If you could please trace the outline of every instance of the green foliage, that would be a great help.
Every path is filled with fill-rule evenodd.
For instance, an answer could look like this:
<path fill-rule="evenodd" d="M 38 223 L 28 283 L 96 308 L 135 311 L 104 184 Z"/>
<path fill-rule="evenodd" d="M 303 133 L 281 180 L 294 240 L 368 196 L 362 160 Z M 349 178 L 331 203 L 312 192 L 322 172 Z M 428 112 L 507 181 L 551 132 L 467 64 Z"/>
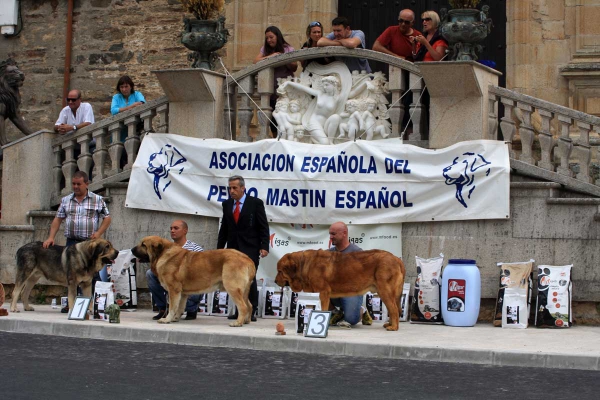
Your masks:
<path fill-rule="evenodd" d="M 217 17 L 222 10 L 224 6 L 224 0 L 180 0 L 183 6 L 186 11 L 193 14 L 197 19 L 204 20 L 213 19 Z"/>
<path fill-rule="evenodd" d="M 33 300 L 34 304 L 46 304 L 47 293 L 46 292 L 46 287 L 44 286 L 40 286 Z"/>
<path fill-rule="evenodd" d="M 475 9 L 480 2 L 480 0 L 450 0 L 449 2 L 453 9 Z"/>

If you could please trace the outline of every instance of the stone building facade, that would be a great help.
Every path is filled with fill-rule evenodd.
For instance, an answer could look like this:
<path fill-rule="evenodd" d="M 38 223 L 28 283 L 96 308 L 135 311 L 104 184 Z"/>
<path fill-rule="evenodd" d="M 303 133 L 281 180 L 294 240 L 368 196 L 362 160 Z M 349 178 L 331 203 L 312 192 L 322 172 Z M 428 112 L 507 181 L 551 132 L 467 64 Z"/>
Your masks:
<path fill-rule="evenodd" d="M 148 100 L 160 97 L 163 93 L 152 70 L 188 68 L 187 51 L 180 43 L 184 12 L 178 0 L 75 0 L 74 5 L 70 87 L 83 89 L 85 100 L 93 104 L 97 120 L 108 116 L 110 103 L 119 76 L 129 74 Z M 596 22 L 600 16 L 600 2 L 587 0 L 507 0 L 507 56 L 506 86 L 524 93 L 595 115 L 600 115 L 600 28 Z M 0 60 L 12 56 L 27 76 L 22 90 L 24 115 L 34 129 L 51 128 L 62 106 L 67 1 L 21 0 L 23 28 L 17 37 L 0 37 Z M 338 14 L 338 0 L 226 0 L 225 14 L 231 37 L 222 53 L 226 67 L 233 72 L 250 65 L 263 42 L 263 30 L 271 24 L 280 27 L 287 41 L 297 49 L 305 39 L 305 28 L 310 21 L 319 20 L 328 28 L 328 22 Z M 12 136 L 16 138 L 21 136 L 11 127 Z"/>

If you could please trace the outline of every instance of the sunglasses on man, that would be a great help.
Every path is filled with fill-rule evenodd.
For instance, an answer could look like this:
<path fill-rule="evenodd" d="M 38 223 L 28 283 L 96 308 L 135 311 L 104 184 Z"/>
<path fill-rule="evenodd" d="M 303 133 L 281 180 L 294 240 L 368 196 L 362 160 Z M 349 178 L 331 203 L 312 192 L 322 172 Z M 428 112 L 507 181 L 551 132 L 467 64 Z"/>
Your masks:
<path fill-rule="evenodd" d="M 77 98 L 69 98 L 65 99 L 70 103 L 73 102 L 73 103 L 77 101 L 78 99 L 79 101 L 79 97 Z"/>
<path fill-rule="evenodd" d="M 399 24 L 402 24 L 409 25 L 413 23 L 413 21 L 405 20 L 401 18 L 399 18 L 398 21 Z"/>

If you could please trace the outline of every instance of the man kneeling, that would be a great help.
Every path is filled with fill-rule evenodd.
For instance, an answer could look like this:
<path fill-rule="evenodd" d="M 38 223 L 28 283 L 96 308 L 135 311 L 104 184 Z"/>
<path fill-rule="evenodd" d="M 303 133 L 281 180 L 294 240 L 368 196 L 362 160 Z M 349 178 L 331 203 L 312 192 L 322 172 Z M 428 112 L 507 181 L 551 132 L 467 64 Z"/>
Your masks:
<path fill-rule="evenodd" d="M 157 307 L 159 311 L 157 315 L 153 317 L 153 320 L 159 320 L 167 315 L 167 293 L 160 283 L 156 275 L 151 270 L 147 270 L 146 275 L 149 289 L 152 294 L 153 304 Z M 198 252 L 202 252 L 203 248 L 199 245 L 187 239 L 188 226 L 186 222 L 182 220 L 175 220 L 170 227 L 170 235 L 175 244 L 187 250 Z M 198 307 L 200 299 L 200 294 L 189 295 L 186 305 L 186 315 L 185 320 L 193 320 L 197 318 Z"/>

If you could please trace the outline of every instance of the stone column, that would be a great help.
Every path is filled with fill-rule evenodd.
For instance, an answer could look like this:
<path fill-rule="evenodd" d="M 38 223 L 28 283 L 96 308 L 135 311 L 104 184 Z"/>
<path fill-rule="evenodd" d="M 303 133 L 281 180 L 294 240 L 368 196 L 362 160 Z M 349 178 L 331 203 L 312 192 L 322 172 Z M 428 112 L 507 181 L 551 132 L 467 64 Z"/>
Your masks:
<path fill-rule="evenodd" d="M 473 61 L 461 61 L 457 62 L 440 62 L 418 63 L 431 98 L 429 111 L 430 117 L 429 148 L 444 148 L 461 141 L 481 139 L 495 140 L 493 132 L 489 132 L 490 128 L 488 117 L 490 104 L 489 100 L 488 85 L 498 85 L 499 72 Z"/>
<path fill-rule="evenodd" d="M 6 145 L 2 148 L 3 152 L 3 163 L 2 188 L 2 217 L 0 221 L 1 225 L 20 225 L 29 223 L 26 213 L 32 210 L 49 209 L 54 188 L 54 176 L 55 172 L 52 167 L 55 163 L 56 158 L 52 144 L 52 140 L 56 135 L 52 131 L 42 130 Z"/>
<path fill-rule="evenodd" d="M 169 101 L 168 124 L 168 133 L 197 138 L 223 138 L 223 111 L 224 103 L 223 84 L 225 75 L 202 69 L 183 69 L 181 70 L 172 70 L 154 71 Z"/>

